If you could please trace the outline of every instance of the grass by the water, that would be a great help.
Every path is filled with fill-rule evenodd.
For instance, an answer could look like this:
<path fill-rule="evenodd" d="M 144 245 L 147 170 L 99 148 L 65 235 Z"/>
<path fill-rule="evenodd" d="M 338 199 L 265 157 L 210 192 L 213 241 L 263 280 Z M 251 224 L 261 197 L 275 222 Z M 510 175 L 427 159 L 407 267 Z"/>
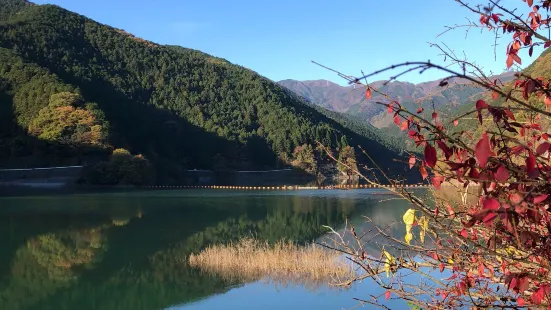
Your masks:
<path fill-rule="evenodd" d="M 273 245 L 250 238 L 246 238 L 230 244 L 210 246 L 197 254 L 191 254 L 189 258 L 190 265 L 199 268 L 204 271 L 220 275 L 226 278 L 246 280 L 257 280 L 265 277 L 278 282 L 287 282 L 314 284 L 326 284 L 340 279 L 353 277 L 354 273 L 352 266 L 343 259 L 338 253 L 314 244 L 301 246 L 289 241 L 280 241 Z"/>

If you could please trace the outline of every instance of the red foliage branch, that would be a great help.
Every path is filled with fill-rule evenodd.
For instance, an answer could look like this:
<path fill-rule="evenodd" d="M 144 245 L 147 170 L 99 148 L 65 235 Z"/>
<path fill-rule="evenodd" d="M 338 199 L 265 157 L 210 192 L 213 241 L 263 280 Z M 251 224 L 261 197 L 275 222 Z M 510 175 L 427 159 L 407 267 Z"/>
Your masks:
<path fill-rule="evenodd" d="M 444 87 L 452 77 L 466 79 L 489 90 L 489 96 L 477 100 L 471 113 L 476 115 L 477 123 L 482 132 L 477 135 L 468 130 L 458 131 L 456 127 L 465 115 L 445 124 L 435 110 L 429 120 L 422 117 L 423 107 L 414 112 L 406 110 L 398 101 L 386 96 L 390 102 L 376 102 L 385 106 L 394 119 L 394 123 L 422 150 L 422 159 L 412 154 L 408 161 L 410 170 L 417 167 L 423 179 L 429 179 L 437 190 L 445 182 L 460 184 L 465 188 L 472 184 L 478 186 L 479 192 L 475 203 L 464 203 L 454 206 L 449 204 L 432 206 L 402 187 L 395 190 L 411 202 L 431 222 L 428 230 L 433 232 L 432 243 L 412 244 L 386 236 L 401 248 L 412 250 L 424 259 L 425 265 L 402 259 L 392 263 L 396 270 L 405 269 L 421 274 L 420 266 L 451 271 L 452 275 L 439 287 L 416 288 L 416 293 L 440 297 L 423 301 L 410 292 L 380 278 L 377 264 L 391 264 L 391 260 L 374 259 L 370 261 L 361 247 L 347 251 L 369 276 L 387 290 L 386 299 L 393 293 L 405 299 L 428 308 L 462 307 L 468 304 L 475 307 L 521 308 L 526 306 L 551 307 L 551 137 L 548 107 L 551 103 L 551 80 L 547 77 L 533 77 L 519 72 L 514 82 L 505 84 L 483 78 L 474 78 L 466 73 L 465 67 L 474 65 L 445 54 L 464 67 L 462 73 L 428 62 L 410 62 L 392 66 L 358 78 L 345 77 L 352 83 L 365 85 L 367 100 L 380 91 L 362 81 L 384 71 L 404 68 L 403 72 L 392 78 L 416 70 L 439 69 L 451 75 L 440 84 Z M 479 16 L 480 27 L 499 29 L 512 37 L 506 49 L 506 65 L 508 69 L 515 63 L 522 64 L 521 54 L 523 47 L 531 57 L 534 48 L 541 45 L 545 48 L 551 46 L 549 38 L 538 32 L 550 27 L 551 18 L 543 18 L 540 12 L 550 10 L 551 0 L 543 0 L 535 4 L 533 0 L 523 0 L 530 10 L 526 19 L 494 0 L 486 6 L 472 6 L 460 0 L 455 0 Z M 483 121 L 489 118 L 489 124 Z M 355 233 L 354 237 L 361 244 Z"/>

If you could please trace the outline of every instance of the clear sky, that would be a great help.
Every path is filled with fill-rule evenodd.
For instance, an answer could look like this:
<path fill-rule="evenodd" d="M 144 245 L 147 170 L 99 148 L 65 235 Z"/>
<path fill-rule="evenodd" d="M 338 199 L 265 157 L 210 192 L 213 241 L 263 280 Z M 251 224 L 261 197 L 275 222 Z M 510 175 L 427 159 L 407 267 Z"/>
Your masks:
<path fill-rule="evenodd" d="M 505 70 L 505 51 L 510 35 L 499 41 L 496 62 L 493 51 L 493 33 L 473 29 L 465 40 L 465 29 L 458 29 L 437 37 L 448 26 L 467 23 L 466 17 L 478 22 L 478 17 L 460 6 L 453 0 L 400 0 L 396 1 L 378 0 L 345 1 L 341 0 L 166 0 L 92 0 L 88 1 L 62 0 L 33 0 L 38 4 L 51 3 L 94 19 L 99 22 L 123 29 L 140 37 L 157 43 L 176 45 L 199 50 L 251 69 L 273 80 L 292 79 L 304 80 L 325 79 L 344 84 L 343 80 L 334 74 L 311 63 L 314 60 L 349 75 L 358 76 L 361 71 L 370 72 L 392 64 L 407 61 L 430 61 L 442 64 L 443 59 L 435 48 L 430 48 L 428 42 L 439 43 L 444 42 L 460 54 L 465 53 L 468 58 L 482 66 L 485 70 L 500 73 Z M 421 75 L 415 72 L 400 79 L 414 83 L 440 78 L 442 74 L 430 71 Z M 526 14 L 528 7 L 520 0 L 502 0 L 502 3 L 520 7 Z M 542 50 L 537 47 L 531 60 L 527 55 L 523 57 L 524 65 L 529 64 Z M 377 79 L 387 79 L 389 75 L 380 75 Z"/>

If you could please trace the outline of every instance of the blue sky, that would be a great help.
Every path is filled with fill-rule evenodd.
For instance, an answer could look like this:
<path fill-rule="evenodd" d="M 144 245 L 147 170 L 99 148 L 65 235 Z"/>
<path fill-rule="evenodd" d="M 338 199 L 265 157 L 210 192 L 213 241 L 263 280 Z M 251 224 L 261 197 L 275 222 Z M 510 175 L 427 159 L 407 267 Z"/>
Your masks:
<path fill-rule="evenodd" d="M 325 79 L 344 84 L 343 80 L 334 74 L 310 63 L 314 60 L 347 74 L 357 76 L 361 71 L 370 72 L 398 62 L 431 60 L 436 63 L 443 63 L 443 58 L 435 48 L 431 48 L 427 42 L 439 43 L 443 42 L 460 54 L 465 53 L 468 58 L 482 66 L 485 70 L 500 73 L 505 70 L 505 50 L 509 36 L 499 41 L 496 62 L 493 51 L 493 32 L 472 30 L 465 40 L 465 29 L 459 29 L 437 37 L 448 26 L 467 23 L 466 17 L 476 22 L 479 18 L 460 6 L 453 0 L 401 0 L 397 1 L 375 0 L 352 1 L 332 0 L 280 0 L 276 1 L 254 0 L 221 0 L 197 1 L 185 0 L 100 0 L 86 1 L 64 0 L 34 0 L 38 4 L 51 3 L 89 17 L 99 22 L 123 29 L 145 39 L 164 44 L 178 45 L 199 50 L 251 69 L 273 80 L 292 79 L 304 80 Z M 443 77 L 441 73 L 428 71 L 422 75 L 411 73 L 400 79 L 415 83 Z M 505 4 L 519 5 L 526 12 L 527 6 L 519 0 L 501 0 Z M 527 55 L 522 58 L 527 65 L 542 51 L 538 47 L 531 60 Z M 388 79 L 388 73 L 374 79 Z"/>

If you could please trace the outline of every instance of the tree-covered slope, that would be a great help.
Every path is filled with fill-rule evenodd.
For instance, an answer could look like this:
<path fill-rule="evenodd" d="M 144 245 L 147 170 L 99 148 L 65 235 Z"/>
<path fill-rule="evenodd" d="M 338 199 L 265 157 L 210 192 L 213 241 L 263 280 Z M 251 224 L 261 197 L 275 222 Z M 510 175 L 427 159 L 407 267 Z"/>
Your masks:
<path fill-rule="evenodd" d="M 518 73 L 535 78 L 551 79 L 551 54 L 549 48 L 540 54 L 537 58 L 533 59 L 528 58 L 532 63 L 523 70 L 519 72 L 510 71 L 511 76 Z M 489 113 L 482 113 L 483 117 L 483 124 L 479 126 L 479 122 L 475 114 L 471 114 L 468 118 L 461 118 L 458 125 L 454 130 L 458 132 L 462 131 L 471 132 L 473 135 L 473 139 L 477 139 L 480 135 L 488 129 L 495 125 Z M 523 87 L 514 88 L 517 78 L 514 77 L 504 81 L 504 86 L 501 90 L 505 93 L 511 92 L 511 97 L 522 101 L 526 101 L 536 107 L 543 110 L 547 109 L 542 97 L 531 95 L 527 100 L 523 98 Z M 502 96 L 497 99 L 493 99 L 489 91 L 484 92 L 475 99 L 482 99 L 492 106 L 511 106 L 515 107 L 517 104 L 510 100 L 506 100 L 506 98 Z M 465 114 L 476 110 L 476 102 L 474 100 L 463 105 L 449 113 L 449 119 L 452 120 Z M 522 123 L 531 117 L 529 113 L 526 114 L 515 110 L 515 117 L 517 121 Z M 537 121 L 543 128 L 551 128 L 551 123 L 548 118 L 542 118 Z M 473 128 L 477 128 L 474 133 Z"/>
<path fill-rule="evenodd" d="M 144 155 L 163 171 L 177 171 L 182 168 L 212 168 L 214 162 L 226 162 L 231 169 L 285 165 L 296 146 L 318 142 L 339 149 L 342 141 L 366 146 L 383 165 L 390 164 L 396 154 L 380 144 L 377 138 L 343 126 L 336 117 L 329 117 L 273 82 L 249 70 L 195 50 L 172 46 L 163 46 L 137 38 L 123 31 L 96 22 L 53 5 L 31 5 L 23 0 L 0 0 L 0 74 L 1 108 L 12 113 L 2 113 L 11 125 L 0 133 L 4 149 L 11 151 L 1 156 L 12 159 L 23 156 L 36 157 L 37 152 L 49 154 L 49 162 L 75 161 L 82 162 L 90 159 L 90 149 L 94 150 L 92 160 L 115 148 L 124 148 Z M 56 155 L 43 151 L 45 147 L 49 149 L 66 148 L 73 153 Z M 65 93 L 61 102 L 54 97 L 61 92 Z M 68 116 L 60 119 L 60 113 Z M 72 152 L 75 147 L 81 151 Z"/>

